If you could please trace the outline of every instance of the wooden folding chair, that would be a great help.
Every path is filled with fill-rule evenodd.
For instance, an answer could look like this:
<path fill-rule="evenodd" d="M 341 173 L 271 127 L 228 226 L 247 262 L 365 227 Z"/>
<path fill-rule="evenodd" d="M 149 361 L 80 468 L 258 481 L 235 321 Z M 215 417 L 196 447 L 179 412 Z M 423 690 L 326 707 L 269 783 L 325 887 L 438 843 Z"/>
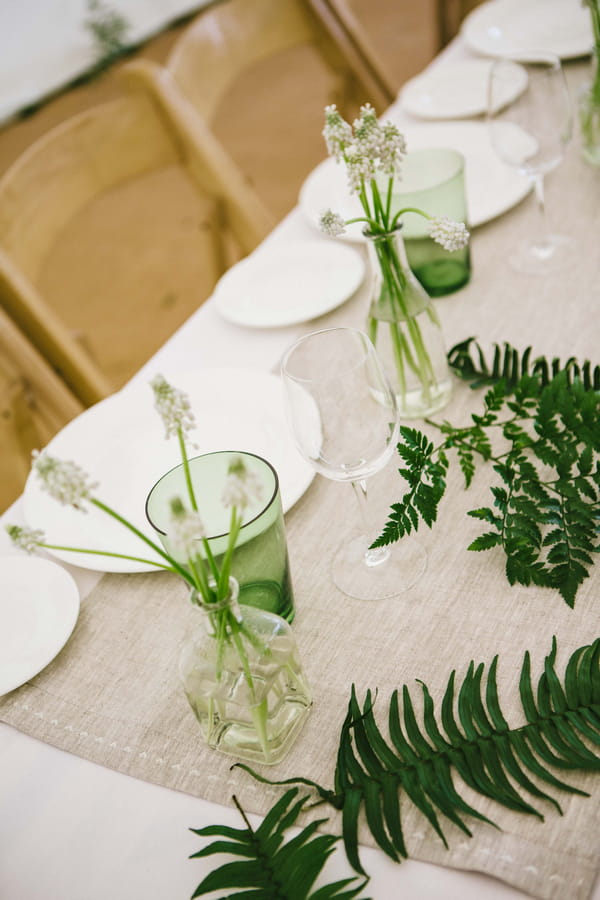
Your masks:
<path fill-rule="evenodd" d="M 439 45 L 440 49 L 446 46 L 459 32 L 462 22 L 468 13 L 481 3 L 484 0 L 436 0 L 437 26 Z"/>
<path fill-rule="evenodd" d="M 323 0 L 225 0 L 202 11 L 176 41 L 164 67 L 152 66 L 156 89 L 169 97 L 177 90 L 207 123 L 268 207 L 279 218 L 295 204 L 302 180 L 326 154 L 322 135 L 324 105 L 335 102 L 346 117 L 353 119 L 363 103 L 370 102 L 381 112 L 392 98 Z"/>
<path fill-rule="evenodd" d="M 272 230 L 272 218 L 198 116 L 181 109 L 165 109 L 149 89 L 142 72 L 126 72 L 130 87 L 121 97 L 70 118 L 35 142 L 0 179 L 0 302 L 85 405 L 92 403 L 121 386 L 210 294 L 217 280 L 230 264 L 252 250 Z"/>
<path fill-rule="evenodd" d="M 83 410 L 83 406 L 5 312 L 0 309 L 0 511 L 4 510 L 21 493 L 30 469 L 32 450 L 42 448 L 56 432 Z"/>
<path fill-rule="evenodd" d="M 400 86 L 389 65 L 386 64 L 386 54 L 382 54 L 376 47 L 369 32 L 369 23 L 361 13 L 350 0 L 321 0 L 323 6 L 327 8 L 329 14 L 338 24 L 354 47 L 356 52 L 381 87 L 381 91 L 387 100 L 386 106 L 392 103 L 396 97 Z M 400 15 L 401 11 L 397 2 L 388 4 L 391 15 L 388 22 L 390 32 L 398 34 L 401 28 Z"/>

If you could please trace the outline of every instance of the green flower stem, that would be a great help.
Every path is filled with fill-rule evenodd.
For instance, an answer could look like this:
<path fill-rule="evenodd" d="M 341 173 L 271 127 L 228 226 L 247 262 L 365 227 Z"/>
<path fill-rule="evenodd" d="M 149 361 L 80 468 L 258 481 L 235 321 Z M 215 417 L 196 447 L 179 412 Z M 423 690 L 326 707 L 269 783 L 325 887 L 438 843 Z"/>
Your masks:
<path fill-rule="evenodd" d="M 188 495 L 192 509 L 197 512 L 198 507 L 190 471 L 189 462 L 183 429 L 179 426 L 177 429 L 177 434 L 185 479 Z M 207 540 L 203 538 L 202 542 L 213 577 L 218 583 L 219 577 L 219 572 L 211 549 Z"/>
<path fill-rule="evenodd" d="M 267 722 L 268 720 L 268 704 L 266 696 L 261 702 L 252 706 L 251 711 L 254 726 L 260 742 L 267 764 L 270 760 L 270 750 L 268 740 Z"/>
<path fill-rule="evenodd" d="M 380 267 L 384 284 L 383 291 L 389 300 L 394 319 L 389 326 L 399 384 L 402 394 L 406 394 L 406 376 L 404 366 L 405 362 L 418 378 L 422 386 L 427 402 L 431 400 L 431 389 L 435 382 L 435 373 L 416 317 L 411 315 L 405 300 L 406 277 L 394 244 L 394 237 L 380 237 L 375 240 L 375 250 Z M 406 323 L 407 336 L 403 333 L 402 322 Z"/>
<path fill-rule="evenodd" d="M 152 560 L 141 557 L 137 557 L 126 554 L 122 554 L 114 552 L 51 544 L 49 543 L 39 542 L 37 546 L 47 549 L 53 550 L 66 551 L 76 553 L 104 556 L 129 560 L 152 566 L 169 571 L 175 572 L 174 566 L 165 564 Z"/>
<path fill-rule="evenodd" d="M 188 565 L 193 578 L 194 578 L 196 588 L 200 591 L 201 595 L 207 600 L 212 600 L 212 593 L 209 585 L 204 562 L 201 556 L 198 554 L 194 557 L 188 557 Z"/>
<path fill-rule="evenodd" d="M 371 212 L 368 195 L 364 181 L 362 181 L 358 192 L 359 199 L 368 219 L 373 217 Z"/>
<path fill-rule="evenodd" d="M 95 506 L 111 516 L 127 528 L 168 562 L 170 567 L 178 574 L 194 587 L 196 586 L 192 577 L 188 571 L 165 552 L 162 548 L 116 511 L 95 497 L 90 497 L 89 500 Z"/>
<path fill-rule="evenodd" d="M 386 195 L 385 221 L 388 222 L 390 221 L 392 198 L 393 198 L 393 182 L 394 180 L 391 176 L 388 180 Z"/>
<path fill-rule="evenodd" d="M 192 482 L 184 436 L 182 428 L 178 426 L 177 430 L 177 434 L 182 462 L 183 469 L 185 477 L 186 485 L 191 506 L 194 511 L 198 512 L 198 507 Z"/>
<path fill-rule="evenodd" d="M 218 590 L 219 598 L 222 599 L 226 594 L 228 587 L 231 568 L 231 563 L 233 552 L 237 542 L 242 522 L 242 517 L 238 515 L 235 505 L 231 509 L 228 544 L 221 563 L 221 570 L 218 582 Z"/>
<path fill-rule="evenodd" d="M 270 758 L 267 724 L 268 720 L 268 704 L 266 698 L 259 702 L 257 701 L 256 690 L 247 650 L 244 644 L 244 639 L 259 653 L 263 655 L 269 652 L 267 647 L 244 624 L 243 619 L 239 621 L 229 605 L 211 609 L 212 604 L 217 605 L 220 601 L 216 599 L 209 602 L 204 602 L 203 606 L 209 617 L 213 637 L 216 643 L 216 652 L 215 675 L 218 682 L 222 679 L 225 650 L 226 646 L 233 646 L 240 661 L 250 695 L 250 711 L 255 729 L 266 761 Z M 208 733 L 209 739 L 213 728 L 215 715 L 214 698 L 209 701 L 208 720 Z M 225 719 L 225 710 L 220 710 L 220 716 Z"/>
<path fill-rule="evenodd" d="M 245 648 L 240 633 L 240 623 L 232 616 L 230 622 L 233 640 L 243 667 L 245 676 L 251 695 L 251 703 L 250 710 L 256 732 L 264 754 L 266 763 L 270 758 L 270 751 L 268 742 L 267 723 L 268 710 L 267 699 L 257 702 L 255 688 Z"/>
<path fill-rule="evenodd" d="M 376 179 L 371 179 L 371 190 L 373 199 L 374 215 L 376 219 L 386 227 L 388 224 L 388 219 L 387 212 L 382 203 L 378 185 Z"/>

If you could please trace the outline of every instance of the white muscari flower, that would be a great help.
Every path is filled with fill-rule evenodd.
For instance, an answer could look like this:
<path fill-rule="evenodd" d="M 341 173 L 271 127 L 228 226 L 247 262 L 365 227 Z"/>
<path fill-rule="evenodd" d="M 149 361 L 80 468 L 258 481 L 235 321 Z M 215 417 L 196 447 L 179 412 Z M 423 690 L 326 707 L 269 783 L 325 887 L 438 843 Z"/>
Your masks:
<path fill-rule="evenodd" d="M 364 183 L 369 181 L 375 177 L 376 169 L 376 160 L 363 151 L 359 143 L 354 143 L 347 148 L 346 155 L 346 163 L 349 189 L 351 193 L 358 193 L 362 187 Z"/>
<path fill-rule="evenodd" d="M 353 122 L 353 130 L 355 141 L 359 145 L 361 153 L 365 155 L 371 155 L 376 158 L 379 154 L 379 150 L 382 138 L 382 131 L 380 126 L 374 109 L 369 103 L 360 108 L 360 117 Z"/>
<path fill-rule="evenodd" d="M 221 499 L 225 507 L 234 507 L 239 510 L 245 509 L 254 500 L 259 501 L 262 497 L 262 487 L 255 473 L 248 470 L 241 457 L 237 457 L 229 463 L 228 473 Z"/>
<path fill-rule="evenodd" d="M 63 461 L 51 456 L 47 453 L 33 452 L 33 469 L 41 479 L 42 487 L 55 499 L 63 505 L 70 505 L 83 511 L 82 501 L 91 499 L 91 492 L 97 486 L 97 482 L 92 482 L 89 475 L 78 465 L 71 461 Z"/>
<path fill-rule="evenodd" d="M 169 539 L 177 555 L 190 557 L 198 553 L 198 542 L 207 536 L 205 527 L 199 512 L 186 508 L 179 497 L 174 497 L 170 502 L 171 512 L 169 523 Z"/>
<path fill-rule="evenodd" d="M 429 223 L 429 235 L 446 250 L 451 252 L 462 248 L 467 245 L 469 238 L 469 233 L 464 223 L 457 222 L 446 216 L 432 218 Z"/>
<path fill-rule="evenodd" d="M 383 124 L 382 129 L 382 138 L 379 153 L 379 166 L 382 172 L 390 177 L 399 175 L 400 165 L 406 153 L 406 143 L 404 137 L 394 123 L 388 122 Z"/>
<path fill-rule="evenodd" d="M 158 374 L 151 380 L 150 384 L 154 392 L 155 402 L 155 407 L 162 419 L 164 425 L 167 439 L 181 430 L 183 435 L 188 434 L 195 426 L 195 421 L 188 396 L 182 391 L 170 385 L 162 375 Z"/>
<path fill-rule="evenodd" d="M 336 237 L 346 232 L 345 221 L 343 217 L 329 209 L 320 215 L 319 223 L 320 229 L 326 234 L 333 237 Z"/>
<path fill-rule="evenodd" d="M 342 117 L 335 104 L 325 107 L 325 126 L 322 133 L 325 139 L 329 154 L 339 161 L 342 159 L 346 147 L 352 140 L 352 131 L 351 127 Z"/>
<path fill-rule="evenodd" d="M 45 543 L 45 535 L 43 531 L 38 529 L 31 529 L 23 526 L 11 525 L 6 525 L 5 529 L 15 545 L 28 553 L 34 553 L 38 546 Z"/>

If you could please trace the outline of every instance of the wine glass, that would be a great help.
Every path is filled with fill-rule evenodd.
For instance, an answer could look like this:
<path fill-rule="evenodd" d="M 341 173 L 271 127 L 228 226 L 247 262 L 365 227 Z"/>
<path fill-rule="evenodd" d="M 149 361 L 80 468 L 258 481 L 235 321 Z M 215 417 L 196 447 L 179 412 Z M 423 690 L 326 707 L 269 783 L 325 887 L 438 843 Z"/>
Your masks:
<path fill-rule="evenodd" d="M 546 219 L 544 197 L 544 176 L 558 166 L 564 155 L 565 148 L 572 135 L 572 111 L 567 86 L 560 60 L 556 55 L 545 52 L 531 51 L 518 56 L 499 59 L 491 67 L 488 84 L 487 111 L 492 146 L 502 160 L 530 179 L 533 185 L 540 215 L 538 232 L 533 239 L 517 246 L 509 258 L 512 267 L 518 271 L 537 275 L 558 270 L 574 258 L 574 241 L 567 236 L 549 233 Z M 506 101 L 517 94 L 515 102 Z"/>
<path fill-rule="evenodd" d="M 367 479 L 384 467 L 391 457 L 398 441 L 399 418 L 394 394 L 375 349 L 367 335 L 355 329 L 343 327 L 323 330 L 306 335 L 289 348 L 283 359 L 282 370 L 288 418 L 299 450 L 317 472 L 332 480 L 350 482 L 357 498 L 363 532 L 360 536 L 342 543 L 333 560 L 333 581 L 345 594 L 362 599 L 382 599 L 394 596 L 410 587 L 425 572 L 426 554 L 413 537 L 405 537 L 398 545 L 372 549 L 368 548 L 383 529 L 383 523 L 373 521 L 367 495 Z"/>

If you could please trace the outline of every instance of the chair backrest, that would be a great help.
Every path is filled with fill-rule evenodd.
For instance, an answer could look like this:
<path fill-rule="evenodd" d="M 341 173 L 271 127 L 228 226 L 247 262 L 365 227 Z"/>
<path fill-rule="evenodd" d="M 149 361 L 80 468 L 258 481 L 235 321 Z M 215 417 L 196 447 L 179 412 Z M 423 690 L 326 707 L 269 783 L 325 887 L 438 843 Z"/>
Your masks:
<path fill-rule="evenodd" d="M 0 179 L 0 302 L 86 405 L 120 387 L 211 292 L 217 279 L 232 262 L 251 251 L 270 232 L 274 221 L 200 119 L 175 104 L 167 110 L 148 86 L 143 64 L 124 72 L 131 85 L 122 97 L 92 108 L 65 121 L 33 144 Z"/>
<path fill-rule="evenodd" d="M 377 50 L 364 20 L 364 16 L 360 15 L 350 0 L 322 0 L 323 5 L 328 8 L 330 17 L 336 20 L 347 36 L 347 40 L 351 42 L 366 67 L 372 72 L 374 77 L 381 86 L 382 92 L 387 99 L 387 105 L 393 102 L 401 86 L 397 81 L 390 67 L 386 64 L 385 55 Z M 398 3 L 388 4 L 391 15 L 386 23 L 388 30 L 394 32 L 400 29 L 399 19 L 401 11 Z"/>
<path fill-rule="evenodd" d="M 324 0 L 224 0 L 201 11 L 175 43 L 158 80 L 171 81 L 196 112 L 204 118 L 260 196 L 278 218 L 294 205 L 302 181 L 326 153 L 322 135 L 324 105 L 335 102 L 344 116 L 353 120 L 362 104 L 370 102 L 381 112 L 393 99 Z"/>
<path fill-rule="evenodd" d="M 484 0 L 436 0 L 437 24 L 439 47 L 443 48 L 459 33 L 462 22 L 467 15 Z"/>
<path fill-rule="evenodd" d="M 326 65 L 336 74 L 338 83 L 333 93 L 343 105 L 351 92 L 362 102 L 370 102 L 377 107 L 387 106 L 393 98 L 379 82 L 377 72 L 372 71 L 344 33 L 324 0 L 224 0 L 214 6 L 202 11 L 176 42 L 167 61 L 167 67 L 185 95 L 210 123 L 213 119 L 229 88 L 255 64 L 301 45 L 311 45 L 317 48 Z"/>
<path fill-rule="evenodd" d="M 0 308 L 0 511 L 4 510 L 21 493 L 31 465 L 31 451 L 40 449 L 69 421 L 83 411 L 83 406 L 5 312 Z"/>

